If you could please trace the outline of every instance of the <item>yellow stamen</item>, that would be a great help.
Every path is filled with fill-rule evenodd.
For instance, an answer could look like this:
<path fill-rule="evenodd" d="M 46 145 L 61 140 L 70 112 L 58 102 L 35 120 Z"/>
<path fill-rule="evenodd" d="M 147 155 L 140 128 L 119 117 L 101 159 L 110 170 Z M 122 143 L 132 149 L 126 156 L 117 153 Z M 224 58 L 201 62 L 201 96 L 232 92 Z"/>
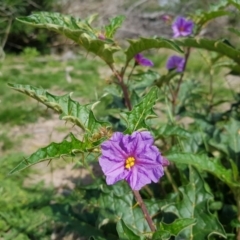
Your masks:
<path fill-rule="evenodd" d="M 135 158 L 133 157 L 128 157 L 126 160 L 125 164 L 125 168 L 129 169 L 133 166 L 135 165 Z"/>

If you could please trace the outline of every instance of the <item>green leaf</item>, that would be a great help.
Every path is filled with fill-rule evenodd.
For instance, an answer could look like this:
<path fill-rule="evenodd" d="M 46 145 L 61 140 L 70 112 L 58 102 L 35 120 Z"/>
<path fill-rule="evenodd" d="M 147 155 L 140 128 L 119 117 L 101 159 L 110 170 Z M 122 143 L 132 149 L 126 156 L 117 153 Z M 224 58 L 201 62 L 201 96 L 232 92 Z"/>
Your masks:
<path fill-rule="evenodd" d="M 149 118 L 155 117 L 156 116 L 152 108 L 154 105 L 158 97 L 158 87 L 154 87 L 150 89 L 150 90 L 143 98 L 141 102 L 139 104 L 135 105 L 132 111 L 126 113 L 126 119 L 128 126 L 125 132 L 130 134 L 133 132 L 142 128 L 147 128 L 146 120 Z"/>
<path fill-rule="evenodd" d="M 129 186 L 124 180 L 112 186 L 100 185 L 96 185 L 97 190 L 101 189 L 100 199 L 98 200 L 100 212 L 98 219 L 98 226 L 102 226 L 108 222 L 117 222 L 122 219 L 128 228 L 138 236 L 145 236 L 150 238 L 152 234 L 148 224 L 142 212 L 140 207 L 136 203 L 132 192 Z M 169 204 L 167 201 L 160 202 L 156 202 L 156 200 L 144 200 L 146 206 L 151 216 L 157 213 L 161 207 L 164 207 Z M 120 236 L 124 236 L 124 230 L 119 223 L 117 231 Z"/>
<path fill-rule="evenodd" d="M 227 169 L 223 167 L 219 160 L 219 159 L 214 158 L 210 158 L 205 155 L 200 155 L 188 153 L 171 153 L 166 155 L 167 159 L 176 163 L 184 164 L 188 164 L 193 166 L 200 170 L 201 171 L 206 171 L 212 174 L 231 187 L 235 187 L 240 186 L 240 183 L 236 182 L 233 177 L 233 173 L 231 169 Z"/>
<path fill-rule="evenodd" d="M 100 128 L 109 126 L 109 123 L 103 122 L 96 120 L 92 111 L 91 108 L 93 104 L 84 105 L 80 105 L 79 103 L 75 101 L 71 98 L 71 94 L 67 94 L 62 96 L 56 96 L 47 92 L 46 90 L 33 87 L 29 85 L 11 84 L 7 84 L 15 90 L 25 94 L 35 99 L 60 114 L 60 117 L 62 120 L 69 121 L 78 126 L 89 133 L 93 134 L 99 131 Z"/>
<path fill-rule="evenodd" d="M 90 22 L 95 18 L 91 16 L 89 19 L 83 20 L 66 15 L 63 15 L 59 13 L 41 12 L 37 12 L 27 17 L 23 17 L 17 18 L 17 20 L 24 23 L 35 27 L 42 28 L 57 32 L 74 41 L 80 45 L 84 48 L 89 52 L 91 52 L 95 54 L 101 58 L 106 62 L 110 64 L 114 62 L 113 58 L 113 54 L 120 49 L 112 40 L 108 39 L 104 40 L 98 39 L 98 32 L 91 27 Z"/>
<path fill-rule="evenodd" d="M 190 166 L 189 179 L 189 184 L 183 187 L 179 188 L 181 201 L 164 209 L 166 211 L 174 212 L 180 219 L 184 219 L 188 218 L 193 220 L 192 224 L 178 234 L 178 239 L 209 239 L 210 236 L 217 235 L 221 237 L 226 238 L 224 229 L 218 220 L 216 216 L 209 212 L 209 203 L 213 198 L 212 194 L 207 190 L 204 182 L 199 173 L 194 169 Z M 194 220 L 198 220 L 194 223 Z M 166 225 L 163 226 L 166 227 Z"/>
<path fill-rule="evenodd" d="M 197 220 L 197 219 L 188 218 L 185 218 L 181 219 L 176 219 L 173 223 L 169 224 L 163 223 L 165 222 L 160 223 L 160 230 L 167 231 L 171 233 L 171 235 L 176 236 L 183 230 L 183 229 L 196 224 Z"/>
<path fill-rule="evenodd" d="M 134 229 L 133 231 L 130 226 L 126 225 L 124 221 L 121 218 L 121 220 L 117 222 L 117 231 L 119 236 L 121 240 L 140 240 L 145 238 L 142 236 L 140 236 L 134 233 Z"/>
<path fill-rule="evenodd" d="M 191 136 L 189 132 L 182 128 L 176 125 L 165 124 L 161 126 L 155 131 L 155 133 L 158 139 L 159 135 L 161 137 L 176 136 L 184 138 L 189 138 Z"/>
<path fill-rule="evenodd" d="M 229 3 L 233 5 L 240 11 L 240 4 L 239 0 L 228 0 Z"/>
<path fill-rule="evenodd" d="M 167 39 L 161 38 L 139 38 L 141 39 L 129 40 L 128 41 L 130 45 L 126 51 L 125 53 L 127 58 L 127 64 L 136 54 L 146 50 L 148 50 L 152 48 L 165 48 L 170 49 L 176 51 L 180 53 L 183 53 L 179 46 L 172 41 Z"/>
<path fill-rule="evenodd" d="M 153 238 L 153 240 L 156 239 L 166 239 L 164 238 L 163 237 L 163 233 L 168 233 L 170 237 L 171 236 L 176 236 L 184 229 L 191 226 L 196 224 L 197 220 L 196 219 L 188 218 L 183 218 L 181 219 L 177 219 L 172 223 L 171 224 L 167 224 L 163 222 L 160 223 L 160 227 L 161 228 L 157 229 L 156 233 L 154 233 Z"/>
<path fill-rule="evenodd" d="M 159 231 L 157 230 L 153 235 L 152 240 L 168 240 L 172 237 L 171 236 L 170 232 L 166 231 L 161 231 L 163 230 Z"/>
<path fill-rule="evenodd" d="M 110 20 L 110 24 L 104 27 L 105 29 L 105 36 L 108 38 L 113 38 L 117 30 L 117 29 L 121 27 L 124 20 L 125 20 L 125 16 L 120 15 L 120 16 L 115 17 L 111 19 Z"/>
<path fill-rule="evenodd" d="M 240 162 L 239 160 L 240 158 L 240 122 L 232 118 L 227 122 L 225 122 L 223 126 L 215 130 L 213 137 L 209 142 L 210 145 L 223 152 L 231 159 L 235 162 L 235 164 L 239 166 Z"/>
<path fill-rule="evenodd" d="M 240 30 L 235 28 L 229 27 L 231 28 L 228 28 L 229 31 L 236 34 L 236 35 L 240 36 Z"/>
<path fill-rule="evenodd" d="M 180 46 L 197 48 L 201 48 L 206 50 L 213 51 L 220 53 L 234 60 L 235 62 L 240 63 L 240 50 L 239 50 L 234 47 L 226 40 L 213 40 L 202 38 L 178 38 L 180 39 L 175 39 L 174 42 Z"/>
<path fill-rule="evenodd" d="M 155 81 L 160 78 L 160 77 L 159 73 L 155 72 L 150 69 L 149 70 L 135 74 L 132 75 L 130 81 L 130 91 L 133 89 L 139 93 L 140 94 L 147 88 L 150 86 L 153 86 Z"/>
<path fill-rule="evenodd" d="M 176 70 L 172 70 L 170 71 L 166 74 L 161 76 L 156 82 L 156 84 L 160 89 L 163 85 L 164 84 L 168 85 L 171 79 L 172 79 L 176 76 L 178 76 L 182 74 L 182 73 L 176 71 Z"/>
<path fill-rule="evenodd" d="M 209 21 L 218 17 L 225 16 L 225 15 L 229 15 L 230 13 L 226 11 L 222 10 L 211 10 L 213 11 L 205 12 L 200 12 L 193 16 L 194 23 L 195 22 L 198 26 L 198 28 L 200 28 Z"/>
<path fill-rule="evenodd" d="M 50 144 L 46 147 L 38 149 L 37 151 L 27 158 L 23 158 L 25 159 L 21 161 L 21 163 L 16 166 L 10 173 L 11 174 L 15 173 L 40 162 L 45 161 L 49 161 L 53 159 L 58 158 L 65 156 L 70 156 L 75 152 L 83 152 L 87 150 L 88 145 L 80 141 L 71 133 L 68 135 L 69 140 L 65 139 L 64 141 L 60 143 L 56 143 L 54 142 Z"/>

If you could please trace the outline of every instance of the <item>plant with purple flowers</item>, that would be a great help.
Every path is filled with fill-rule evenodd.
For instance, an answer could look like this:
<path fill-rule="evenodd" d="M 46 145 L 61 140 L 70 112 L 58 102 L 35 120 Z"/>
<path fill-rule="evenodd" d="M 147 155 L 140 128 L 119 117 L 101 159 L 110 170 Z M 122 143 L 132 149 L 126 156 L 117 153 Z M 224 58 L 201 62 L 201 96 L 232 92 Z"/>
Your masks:
<path fill-rule="evenodd" d="M 210 236 L 215 239 L 226 238 L 225 230 L 236 239 L 240 239 L 240 198 L 239 143 L 239 135 L 240 117 L 234 106 L 238 104 L 235 97 L 239 94 L 235 89 L 226 91 L 230 103 L 228 109 L 223 110 L 218 106 L 225 101 L 217 93 L 227 90 L 225 86 L 214 89 L 213 78 L 215 66 L 224 66 L 230 68 L 234 74 L 240 74 L 240 51 L 226 41 L 194 37 L 193 30 L 196 23 L 195 34 L 199 32 L 208 21 L 225 14 L 222 5 L 209 12 L 200 13 L 196 16 L 190 15 L 194 21 L 178 16 L 172 25 L 174 40 L 161 37 L 143 37 L 136 39 L 128 39 L 128 46 L 122 45 L 114 39 L 116 32 L 123 22 L 124 16 L 119 16 L 111 19 L 109 24 L 95 30 L 91 23 L 96 17 L 91 16 L 84 20 L 56 13 L 42 12 L 18 19 L 26 24 L 55 31 L 72 40 L 89 53 L 100 58 L 111 72 L 109 85 L 103 90 L 104 94 L 89 104 L 80 103 L 72 99 L 70 94 L 56 96 L 40 88 L 33 87 L 29 85 L 9 84 L 12 88 L 33 98 L 59 114 L 61 119 L 81 129 L 76 136 L 72 133 L 60 143 L 53 142 L 24 159 L 10 173 L 17 172 L 37 163 L 67 156 L 74 159 L 89 170 L 94 182 L 90 187 L 83 186 L 85 199 L 79 198 L 72 209 L 86 212 L 83 217 L 81 213 L 72 223 L 77 226 L 90 226 L 88 230 L 83 229 L 81 237 L 100 239 L 174 239 L 206 239 Z M 185 70 L 189 60 L 195 58 L 194 48 L 217 52 L 217 54 L 207 54 L 204 75 L 210 81 L 200 81 L 197 71 L 190 71 L 186 77 Z M 135 68 L 139 65 L 149 67 L 154 65 L 152 61 L 144 57 L 141 53 L 154 48 L 175 51 L 177 55 L 171 55 L 165 63 L 166 50 L 161 56 L 154 58 L 155 69 Z M 228 208 L 231 201 L 231 208 L 238 211 L 229 213 L 231 225 L 225 222 L 223 214 Z M 102 170 L 100 176 L 95 176 L 89 164 L 99 164 Z M 222 187 L 228 190 L 230 194 L 214 193 Z M 186 116 L 191 118 L 191 124 L 182 125 Z M 169 71 L 164 75 L 161 71 L 165 64 Z M 172 20 L 172 16 L 166 15 L 163 19 L 168 22 Z M 117 231 L 107 232 L 115 224 Z M 220 62 L 223 57 L 232 60 L 227 62 Z M 240 30 L 230 29 L 239 36 Z M 214 194 L 221 203 L 214 202 Z M 231 1 L 240 8 L 237 1 Z M 233 91 L 235 99 L 230 98 Z M 217 179 L 222 182 L 216 185 Z M 86 215 L 91 217 L 88 222 Z M 172 162 L 170 166 L 168 160 Z"/>
<path fill-rule="evenodd" d="M 150 67 L 154 66 L 153 62 L 150 60 L 144 57 L 142 54 L 139 53 L 134 56 L 135 61 L 135 65 L 140 65 L 148 67 Z"/>
<path fill-rule="evenodd" d="M 180 56 L 174 55 L 173 55 L 169 57 L 166 64 L 166 68 L 169 70 L 177 69 L 175 70 L 178 72 L 183 72 L 185 64 L 185 58 Z"/>
<path fill-rule="evenodd" d="M 175 38 L 180 37 L 185 37 L 191 35 L 193 32 L 194 25 L 193 21 L 189 20 L 185 19 L 187 18 L 181 17 L 179 15 L 172 25 L 172 28 L 174 35 Z"/>
<path fill-rule="evenodd" d="M 111 138 L 101 144 L 101 151 L 102 155 L 99 159 L 100 165 L 106 177 L 107 184 L 113 184 L 120 180 L 126 180 L 130 186 L 134 190 L 140 190 L 144 186 L 152 182 L 158 182 L 160 178 L 164 175 L 163 167 L 169 164 L 168 163 L 167 160 L 162 157 L 161 154 L 156 146 L 154 146 L 154 140 L 152 136 L 149 132 L 135 132 L 131 135 L 124 135 L 119 132 L 115 132 Z"/>

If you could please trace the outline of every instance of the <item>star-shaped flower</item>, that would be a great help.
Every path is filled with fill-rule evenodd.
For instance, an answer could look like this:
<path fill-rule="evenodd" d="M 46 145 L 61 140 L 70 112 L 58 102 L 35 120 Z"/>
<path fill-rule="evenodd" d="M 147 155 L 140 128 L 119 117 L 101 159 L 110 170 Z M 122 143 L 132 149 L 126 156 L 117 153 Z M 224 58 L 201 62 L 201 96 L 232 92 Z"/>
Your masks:
<path fill-rule="evenodd" d="M 177 72 L 182 72 L 184 69 L 185 62 L 185 58 L 183 57 L 178 56 L 174 55 L 172 55 L 172 57 L 171 55 L 167 61 L 166 66 L 166 67 L 169 71 L 170 70 L 176 69 Z"/>
<path fill-rule="evenodd" d="M 193 21 L 185 19 L 184 17 L 178 17 L 172 25 L 172 27 L 174 35 L 174 38 L 183 36 L 183 37 L 191 35 L 193 31 L 194 25 Z"/>
<path fill-rule="evenodd" d="M 139 54 L 136 54 L 134 58 L 135 58 L 135 64 L 144 66 L 151 67 L 154 65 L 152 61 L 144 57 L 142 54 L 138 53 Z"/>
<path fill-rule="evenodd" d="M 100 156 L 99 161 L 101 167 L 106 177 L 107 184 L 111 185 L 121 180 L 126 180 L 130 186 L 134 190 L 140 190 L 144 186 L 152 182 L 158 182 L 160 178 L 164 175 L 164 171 L 163 167 L 169 164 L 168 160 L 161 156 L 161 154 L 156 146 L 154 146 L 154 140 L 152 136 L 147 130 L 143 132 L 135 132 L 131 135 L 125 135 L 119 132 L 115 132 L 110 139 L 106 141 L 101 144 L 102 155 Z"/>

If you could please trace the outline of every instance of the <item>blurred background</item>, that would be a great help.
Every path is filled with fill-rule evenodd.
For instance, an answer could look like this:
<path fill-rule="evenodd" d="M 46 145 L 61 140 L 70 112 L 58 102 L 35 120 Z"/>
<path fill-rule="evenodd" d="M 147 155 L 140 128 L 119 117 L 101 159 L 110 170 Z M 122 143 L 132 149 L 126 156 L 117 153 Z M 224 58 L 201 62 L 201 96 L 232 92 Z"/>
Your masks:
<path fill-rule="evenodd" d="M 141 36 L 149 36 L 172 37 L 171 24 L 163 17 L 168 16 L 170 20 L 180 15 L 189 16 L 200 9 L 208 10 L 212 4 L 216 4 L 216 0 L 138 0 L 39 0 L 0 0 L 0 184 L 0 240 L 28 240 L 63 239 L 67 240 L 76 239 L 86 240 L 95 231 L 93 227 L 95 223 L 96 213 L 91 211 L 91 205 L 82 198 L 85 193 L 79 186 L 92 181 L 88 172 L 84 169 L 80 160 L 62 159 L 42 163 L 11 176 L 7 175 L 21 160 L 40 148 L 46 146 L 52 141 L 59 142 L 71 131 L 81 139 L 81 131 L 72 125 L 59 120 L 58 116 L 28 97 L 12 90 L 8 87 L 7 83 L 29 84 L 39 88 L 43 88 L 56 95 L 62 95 L 70 92 L 74 92 L 73 98 L 83 103 L 97 100 L 103 92 L 103 88 L 108 82 L 111 73 L 99 59 L 88 55 L 72 42 L 67 40 L 54 32 L 30 27 L 15 20 L 18 16 L 26 16 L 35 11 L 45 11 L 58 12 L 82 18 L 98 13 L 98 20 L 94 23 L 98 28 L 107 23 L 108 19 L 121 14 L 126 16 L 126 20 L 118 32 L 116 38 L 120 42 L 127 38 L 135 38 Z M 229 8 L 231 15 L 218 18 L 209 24 L 201 34 L 215 39 L 231 35 L 227 30 L 228 25 L 235 26 L 239 23 L 239 17 L 235 8 Z M 191 57 L 187 74 L 197 76 L 199 81 L 205 78 L 204 73 L 210 71 L 203 57 L 205 51 L 195 50 Z M 147 53 L 149 57 L 154 63 L 154 71 L 164 74 L 166 61 L 170 51 L 162 50 Z M 219 75 L 218 80 L 223 80 L 223 75 Z M 98 168 L 93 167 L 93 171 L 98 172 Z M 88 197 L 94 196 L 94 191 Z M 88 223 L 84 217 L 88 218 Z"/>

